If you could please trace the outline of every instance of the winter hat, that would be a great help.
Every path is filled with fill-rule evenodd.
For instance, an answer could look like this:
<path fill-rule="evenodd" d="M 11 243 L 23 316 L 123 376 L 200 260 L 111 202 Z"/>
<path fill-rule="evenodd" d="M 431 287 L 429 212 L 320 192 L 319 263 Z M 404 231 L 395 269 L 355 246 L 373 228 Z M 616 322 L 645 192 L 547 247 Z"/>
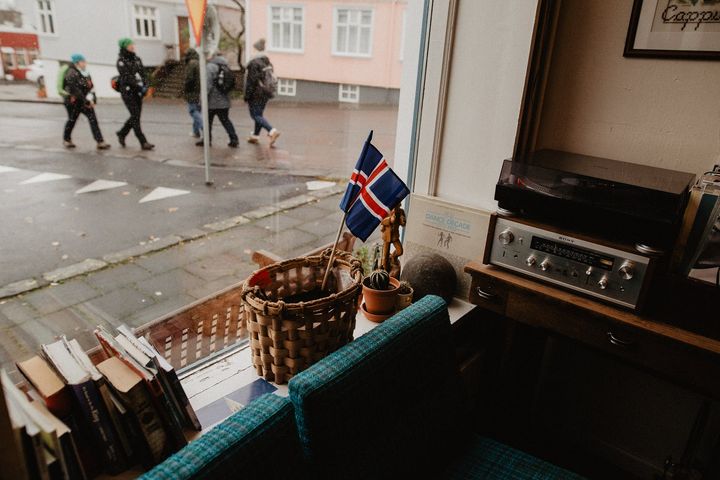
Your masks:
<path fill-rule="evenodd" d="M 84 56 L 82 54 L 76 53 L 71 56 L 71 62 L 74 64 L 78 64 L 78 63 L 86 60 Z"/>
<path fill-rule="evenodd" d="M 125 37 L 123 38 L 121 38 L 118 42 L 118 44 L 121 49 L 125 49 L 130 45 L 134 43 L 132 39 Z"/>

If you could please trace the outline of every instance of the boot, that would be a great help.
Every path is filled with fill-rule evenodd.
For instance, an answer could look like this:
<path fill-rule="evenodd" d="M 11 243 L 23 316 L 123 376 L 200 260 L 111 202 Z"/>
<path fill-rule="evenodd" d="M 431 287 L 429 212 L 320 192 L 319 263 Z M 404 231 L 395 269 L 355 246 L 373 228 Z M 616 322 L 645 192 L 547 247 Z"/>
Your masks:
<path fill-rule="evenodd" d="M 270 146 L 273 146 L 275 142 L 280 135 L 280 133 L 277 129 L 273 128 L 268 134 L 268 135 L 270 139 L 270 143 L 269 141 Z"/>
<path fill-rule="evenodd" d="M 259 142 L 259 136 L 257 135 L 252 134 L 247 138 L 247 142 L 253 144 L 258 144 Z"/>
<path fill-rule="evenodd" d="M 125 135 L 123 135 L 119 132 L 116 132 L 117 137 L 119 145 L 124 148 L 126 147 L 125 139 Z"/>
<path fill-rule="evenodd" d="M 111 146 L 110 144 L 103 142 L 105 141 L 99 141 L 101 142 L 97 142 L 97 147 L 96 145 L 97 150 L 105 150 L 110 148 Z"/>
<path fill-rule="evenodd" d="M 70 140 L 65 140 L 64 139 L 63 144 L 64 147 L 69 149 L 76 148 L 76 145 Z"/>
<path fill-rule="evenodd" d="M 147 142 L 145 142 L 141 144 L 141 149 L 144 150 L 153 150 L 155 146 L 154 145 Z"/>

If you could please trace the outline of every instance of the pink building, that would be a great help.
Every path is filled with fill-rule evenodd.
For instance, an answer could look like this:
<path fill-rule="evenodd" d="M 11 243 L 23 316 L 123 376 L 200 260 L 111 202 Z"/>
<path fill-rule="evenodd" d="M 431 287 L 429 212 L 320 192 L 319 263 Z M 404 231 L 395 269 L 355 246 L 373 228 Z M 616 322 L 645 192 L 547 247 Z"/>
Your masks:
<path fill-rule="evenodd" d="M 272 62 L 279 80 L 279 96 L 294 97 L 299 101 L 397 104 L 403 63 L 402 53 L 407 0 L 301 0 L 292 2 L 284 0 L 248 0 L 247 4 L 248 46 L 262 38 L 266 39 L 266 51 Z"/>

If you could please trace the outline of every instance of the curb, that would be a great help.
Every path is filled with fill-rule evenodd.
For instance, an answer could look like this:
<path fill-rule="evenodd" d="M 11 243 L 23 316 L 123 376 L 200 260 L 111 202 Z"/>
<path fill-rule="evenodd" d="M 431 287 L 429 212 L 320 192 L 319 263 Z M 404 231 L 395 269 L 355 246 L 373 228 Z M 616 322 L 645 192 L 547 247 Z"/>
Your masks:
<path fill-rule="evenodd" d="M 139 256 L 167 249 L 182 243 L 225 231 L 272 215 L 280 212 L 294 209 L 340 193 L 345 192 L 345 185 L 337 184 L 333 186 L 292 197 L 272 205 L 263 206 L 237 216 L 209 224 L 180 233 L 163 237 L 126 249 L 104 255 L 101 259 L 89 258 L 77 263 L 41 274 L 38 278 L 33 278 L 17 281 L 0 287 L 0 300 L 9 298 L 44 287 L 52 283 L 64 281 L 104 269 L 130 260 Z"/>

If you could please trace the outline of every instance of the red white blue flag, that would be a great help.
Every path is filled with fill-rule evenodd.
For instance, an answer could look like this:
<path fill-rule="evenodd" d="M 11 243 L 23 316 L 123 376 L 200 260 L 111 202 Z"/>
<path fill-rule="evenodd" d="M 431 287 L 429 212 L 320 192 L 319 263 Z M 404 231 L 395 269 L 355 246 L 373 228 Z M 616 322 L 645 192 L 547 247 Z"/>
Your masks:
<path fill-rule="evenodd" d="M 372 138 L 372 131 L 370 133 L 339 207 L 347 212 L 346 225 L 352 234 L 364 241 L 368 238 L 381 222 L 409 193 L 409 189 L 388 165 L 382 155 L 370 142 Z"/>

